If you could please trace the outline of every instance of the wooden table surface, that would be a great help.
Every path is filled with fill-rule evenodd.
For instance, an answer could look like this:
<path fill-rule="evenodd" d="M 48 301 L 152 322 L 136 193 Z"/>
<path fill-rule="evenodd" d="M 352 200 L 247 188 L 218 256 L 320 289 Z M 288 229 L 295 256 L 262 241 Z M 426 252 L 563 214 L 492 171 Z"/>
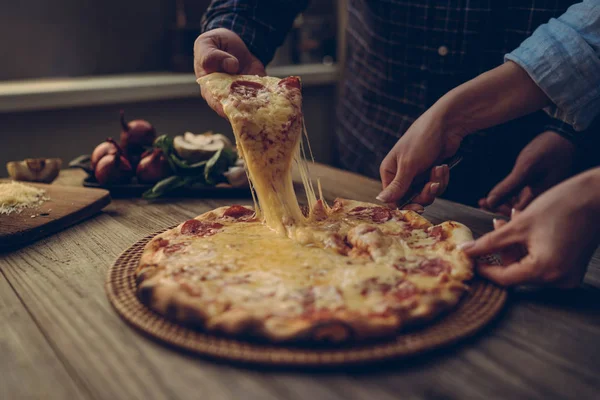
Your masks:
<path fill-rule="evenodd" d="M 144 337 L 123 322 L 109 304 L 104 291 L 107 270 L 119 254 L 142 237 L 222 205 L 240 203 L 249 203 L 251 199 L 217 199 L 187 198 L 164 200 L 152 203 L 137 199 L 115 199 L 100 215 L 19 250 L 0 255 L 0 399 L 261 399 L 334 399 L 357 400 L 430 398 L 434 399 L 469 398 L 572 398 L 585 399 L 600 398 L 600 259 L 598 251 L 591 264 L 584 284 L 578 289 L 566 292 L 548 290 L 512 292 L 505 311 L 491 326 L 475 338 L 453 347 L 410 359 L 367 368 L 327 372 L 281 371 L 236 367 L 183 354 Z M 312 175 L 321 178 L 326 198 L 343 197 L 370 200 L 378 193 L 379 182 L 323 166 L 311 166 Z M 479 235 L 491 229 L 491 214 L 438 199 L 425 213 L 433 222 L 451 218 L 464 223 Z M 78 184 L 82 178 L 78 172 L 65 171 L 55 184 Z"/>

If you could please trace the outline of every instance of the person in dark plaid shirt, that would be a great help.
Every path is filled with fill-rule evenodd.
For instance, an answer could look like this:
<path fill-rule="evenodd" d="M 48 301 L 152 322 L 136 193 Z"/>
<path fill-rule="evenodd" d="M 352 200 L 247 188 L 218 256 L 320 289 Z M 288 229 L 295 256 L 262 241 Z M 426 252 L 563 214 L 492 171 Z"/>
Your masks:
<path fill-rule="evenodd" d="M 342 83 L 344 93 L 339 100 L 337 115 L 337 162 L 341 167 L 373 177 L 379 177 L 380 163 L 397 141 L 419 116 L 449 90 L 503 63 L 505 54 L 515 48 L 540 25 L 562 14 L 575 1 L 563 0 L 478 0 L 382 1 L 348 0 L 347 55 Z M 532 163 L 542 162 L 533 156 L 541 153 L 524 150 L 514 167 L 513 179 L 502 186 L 502 190 L 510 192 L 528 185 L 510 205 L 522 208 L 538 193 L 568 176 L 572 172 L 574 161 L 573 128 L 541 111 L 470 136 L 463 145 L 465 160 L 452 172 L 453 182 L 444 196 L 473 206 L 510 172 L 521 149 L 538 136 L 529 146 L 553 156 L 558 168 L 535 182 L 527 182 L 526 172 Z M 215 71 L 234 73 L 264 74 L 264 66 L 272 59 L 277 47 L 281 45 L 295 18 L 309 3 L 305 0 L 214 0 L 208 9 L 203 20 L 203 33 L 196 43 L 196 72 L 198 76 Z M 447 188 L 447 171 L 441 170 L 442 177 L 429 183 L 417 200 L 425 205 Z"/>

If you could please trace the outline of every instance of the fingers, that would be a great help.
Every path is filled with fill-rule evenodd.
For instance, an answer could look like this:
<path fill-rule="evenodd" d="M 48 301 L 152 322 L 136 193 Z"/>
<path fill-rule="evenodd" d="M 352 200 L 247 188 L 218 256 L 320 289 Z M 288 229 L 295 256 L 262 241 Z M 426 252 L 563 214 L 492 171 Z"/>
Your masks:
<path fill-rule="evenodd" d="M 397 171 L 396 157 L 391 156 L 391 152 L 390 154 L 384 158 L 380 167 L 380 174 L 382 185 L 384 190 L 394 179 L 396 175 Z"/>
<path fill-rule="evenodd" d="M 226 44 L 233 39 L 230 36 L 234 34 L 225 30 L 213 30 L 200 35 L 196 40 L 194 44 L 194 67 L 197 78 L 215 72 L 225 72 L 231 74 L 236 74 L 240 68 L 240 61 L 232 52 Z"/>
<path fill-rule="evenodd" d="M 215 72 L 225 72 L 231 74 L 236 74 L 239 69 L 239 61 L 229 53 L 215 48 L 208 48 L 202 52 L 196 65 L 195 64 L 196 76 L 198 77 Z"/>
<path fill-rule="evenodd" d="M 443 166 L 438 166 L 432 169 L 431 176 L 431 181 L 425 185 L 421 193 L 413 199 L 413 203 L 419 204 L 425 206 L 430 204 L 447 189 L 449 181 L 449 169 L 448 165 L 441 165 Z"/>
<path fill-rule="evenodd" d="M 398 201 L 407 191 L 414 176 L 405 175 L 397 173 L 394 178 L 376 198 L 378 200 L 385 203 L 394 203 Z"/>
<path fill-rule="evenodd" d="M 422 205 L 413 203 L 414 204 L 409 204 L 403 207 L 404 210 L 409 210 L 414 211 L 420 214 L 421 214 L 424 212 L 424 208 Z"/>
<path fill-rule="evenodd" d="M 527 175 L 516 166 L 507 177 L 499 183 L 491 190 L 486 199 L 487 205 L 490 209 L 494 209 L 501 204 L 506 202 L 511 197 L 518 193 L 522 189 L 527 178 Z"/>
<path fill-rule="evenodd" d="M 535 195 L 530 186 L 527 186 L 522 190 L 517 199 L 517 200 L 514 205 L 514 208 L 518 210 L 524 210 L 535 197 Z"/>
<path fill-rule="evenodd" d="M 539 282 L 538 273 L 536 272 L 538 269 L 537 263 L 534 257 L 530 255 L 528 255 L 522 259 L 507 266 L 492 265 L 484 264 L 478 265 L 477 270 L 479 275 L 492 281 L 502 286 L 511 286 L 525 284 L 533 284 Z"/>
<path fill-rule="evenodd" d="M 483 236 L 475 241 L 464 243 L 459 247 L 469 256 L 474 258 L 486 255 L 494 252 L 501 251 L 511 245 L 523 242 L 524 236 L 518 222 L 510 221 L 512 222 L 504 224 L 497 229 Z"/>

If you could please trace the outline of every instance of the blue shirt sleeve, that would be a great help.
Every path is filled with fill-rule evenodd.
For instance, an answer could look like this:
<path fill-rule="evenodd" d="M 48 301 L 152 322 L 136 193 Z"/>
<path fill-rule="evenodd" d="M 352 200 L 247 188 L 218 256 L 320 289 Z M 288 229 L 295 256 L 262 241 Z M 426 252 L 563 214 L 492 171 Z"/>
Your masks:
<path fill-rule="evenodd" d="M 204 15 L 202 25 L 203 32 L 218 28 L 226 28 L 238 34 L 252 53 L 265 65 L 271 61 L 277 48 L 282 44 L 296 17 L 300 13 L 308 6 L 308 0 L 213 0 Z"/>
<path fill-rule="evenodd" d="M 553 105 L 546 109 L 549 115 L 573 126 L 576 131 L 586 130 L 600 112 L 600 0 L 586 0 L 572 6 L 562 15 L 537 28 L 532 35 L 515 50 L 505 56 L 505 60 L 513 61 L 522 67 L 551 100 Z"/>

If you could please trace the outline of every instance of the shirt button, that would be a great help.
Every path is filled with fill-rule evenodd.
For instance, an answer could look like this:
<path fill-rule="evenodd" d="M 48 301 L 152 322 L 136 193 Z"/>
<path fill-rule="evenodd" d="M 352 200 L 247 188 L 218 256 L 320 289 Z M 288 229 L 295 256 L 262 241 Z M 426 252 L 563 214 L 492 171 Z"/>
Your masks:
<path fill-rule="evenodd" d="M 438 49 L 438 54 L 443 57 L 444 57 L 449 53 L 449 49 L 445 46 L 440 46 Z"/>

